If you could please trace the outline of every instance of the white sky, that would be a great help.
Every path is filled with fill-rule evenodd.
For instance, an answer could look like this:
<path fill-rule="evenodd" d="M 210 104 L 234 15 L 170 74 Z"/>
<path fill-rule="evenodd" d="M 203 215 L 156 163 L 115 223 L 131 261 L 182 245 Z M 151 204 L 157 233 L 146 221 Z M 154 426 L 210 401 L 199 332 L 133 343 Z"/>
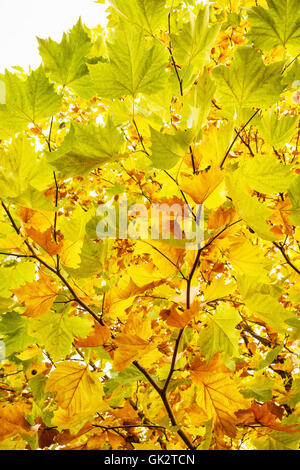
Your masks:
<path fill-rule="evenodd" d="M 71 28 L 78 20 L 80 15 L 84 24 L 90 27 L 105 23 L 104 6 L 93 2 L 93 0 L 0 0 L 0 74 L 7 67 L 10 71 L 12 66 L 20 66 L 27 70 L 30 65 L 33 68 L 38 67 L 41 62 L 38 51 L 38 44 L 35 36 L 43 38 L 50 37 L 59 42 L 63 33 Z"/>

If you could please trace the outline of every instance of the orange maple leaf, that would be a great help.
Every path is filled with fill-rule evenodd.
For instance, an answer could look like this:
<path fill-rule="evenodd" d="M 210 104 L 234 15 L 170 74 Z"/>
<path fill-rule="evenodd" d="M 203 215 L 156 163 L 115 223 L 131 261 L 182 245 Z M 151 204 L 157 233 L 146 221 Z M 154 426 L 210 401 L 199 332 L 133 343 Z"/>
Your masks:
<path fill-rule="evenodd" d="M 34 433 L 29 423 L 26 421 L 25 416 L 30 413 L 30 406 L 22 402 L 16 402 L 12 403 L 1 403 L 0 408 L 0 420 L 1 424 L 0 429 L 0 440 L 6 439 L 20 433 L 27 436 L 32 436 Z"/>
<path fill-rule="evenodd" d="M 94 324 L 92 328 L 92 332 L 90 334 L 87 338 L 78 338 L 75 343 L 77 348 L 78 347 L 94 347 L 103 346 L 107 341 L 110 337 L 110 329 L 105 326 L 101 326 L 98 322 L 94 321 Z"/>
<path fill-rule="evenodd" d="M 30 317 L 38 317 L 46 313 L 52 307 L 54 300 L 58 294 L 58 285 L 56 281 L 50 276 L 40 271 L 39 276 L 39 280 L 27 283 L 19 288 L 12 291 L 18 298 L 19 302 L 24 303 L 27 309 L 23 315 Z"/>
<path fill-rule="evenodd" d="M 240 410 L 236 413 L 239 423 L 246 425 L 260 424 L 273 430 L 282 431 L 292 433 L 300 432 L 294 425 L 284 425 L 276 421 L 276 418 L 280 417 L 283 413 L 278 413 L 277 407 L 271 402 L 267 402 L 262 405 L 255 403 L 252 404 L 251 407 L 245 410 Z"/>

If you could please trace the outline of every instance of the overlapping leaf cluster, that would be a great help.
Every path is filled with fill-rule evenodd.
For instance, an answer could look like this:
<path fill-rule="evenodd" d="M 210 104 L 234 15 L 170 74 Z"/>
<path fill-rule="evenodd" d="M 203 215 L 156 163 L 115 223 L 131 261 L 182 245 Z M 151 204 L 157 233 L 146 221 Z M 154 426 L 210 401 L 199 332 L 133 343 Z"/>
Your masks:
<path fill-rule="evenodd" d="M 1 201 L 0 272 L 0 334 L 6 351 L 0 369 L 0 449 L 233 449 L 299 449 L 300 383 L 299 371 L 300 339 L 300 227 L 299 124 L 300 80 L 300 3 L 296 0 L 214 0 L 209 7 L 195 0 L 111 0 L 108 4 L 108 27 L 89 30 L 79 21 L 58 43 L 50 39 L 38 39 L 42 65 L 28 74 L 21 70 L 1 76 L 6 91 L 5 104 L 0 104 L 0 197 Z M 143 203 L 149 212 L 154 204 L 178 204 L 195 214 L 196 204 L 205 204 L 204 240 L 197 250 L 186 250 L 184 240 L 149 239 L 97 238 L 98 206 L 117 204 L 126 193 L 129 204 Z M 175 213 L 168 216 L 173 235 L 181 229 Z"/>

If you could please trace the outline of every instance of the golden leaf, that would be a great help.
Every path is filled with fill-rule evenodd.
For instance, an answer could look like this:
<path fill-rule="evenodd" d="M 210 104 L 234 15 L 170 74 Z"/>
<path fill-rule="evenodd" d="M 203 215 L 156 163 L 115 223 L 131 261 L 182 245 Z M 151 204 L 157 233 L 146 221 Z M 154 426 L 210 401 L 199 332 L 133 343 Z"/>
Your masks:
<path fill-rule="evenodd" d="M 218 354 L 212 359 L 208 365 L 197 357 L 192 365 L 190 372 L 192 381 L 199 389 L 197 398 L 197 402 L 200 408 L 204 409 L 207 414 L 209 419 L 213 418 L 216 434 L 220 436 L 225 434 L 233 438 L 236 433 L 236 424 L 237 420 L 235 414 L 239 409 L 247 407 L 247 402 L 238 391 L 236 383 L 231 379 L 231 373 L 218 358 Z"/>
<path fill-rule="evenodd" d="M 249 409 L 245 410 L 241 410 L 236 413 L 239 423 L 250 425 L 260 424 L 265 427 L 267 427 L 274 430 L 287 432 L 290 433 L 295 433 L 300 431 L 293 425 L 284 425 L 276 421 L 276 418 L 281 417 L 280 409 L 277 409 L 275 404 L 271 402 L 265 402 L 262 406 L 254 402 Z"/>
<path fill-rule="evenodd" d="M 25 416 L 30 413 L 30 407 L 24 403 L 20 402 L 13 403 L 0 403 L 0 440 L 3 440 L 9 437 L 11 437 L 20 433 L 21 434 L 29 436 L 33 435 L 34 432 L 31 428 L 30 424 L 26 421 Z"/>
<path fill-rule="evenodd" d="M 52 223 L 53 217 L 52 213 L 44 211 L 36 211 L 30 208 L 20 207 L 18 211 L 18 214 L 23 223 L 26 234 L 28 229 L 38 227 L 40 231 L 45 231 L 51 227 Z"/>
<path fill-rule="evenodd" d="M 38 317 L 44 314 L 51 308 L 56 297 L 58 293 L 58 286 L 55 280 L 50 276 L 40 271 L 39 276 L 40 276 L 39 280 L 27 283 L 23 286 L 19 288 L 12 291 L 18 298 L 19 302 L 24 303 L 27 309 L 23 315 L 30 317 Z"/>
<path fill-rule="evenodd" d="M 115 341 L 118 347 L 114 355 L 114 369 L 118 371 L 122 371 L 131 363 L 135 360 L 138 360 L 140 356 L 145 354 L 152 349 L 154 349 L 155 346 L 135 334 L 121 334 Z"/>
<path fill-rule="evenodd" d="M 51 227 L 44 232 L 41 232 L 41 231 L 31 227 L 31 228 L 26 229 L 26 231 L 27 235 L 41 247 L 51 256 L 58 254 L 61 250 L 62 246 L 62 242 L 56 243 L 56 242 L 53 237 L 53 230 Z"/>
<path fill-rule="evenodd" d="M 76 342 L 76 347 L 84 347 L 82 348 L 91 347 L 96 347 L 104 345 L 110 337 L 110 329 L 105 326 L 100 325 L 99 323 L 95 321 L 90 334 L 87 338 L 79 338 Z"/>
<path fill-rule="evenodd" d="M 181 189 L 186 193 L 191 196 L 194 201 L 198 204 L 202 204 L 208 197 L 217 187 L 221 182 L 223 178 L 223 174 L 219 168 L 210 168 L 208 171 L 204 170 L 192 176 L 187 176 L 183 175 L 181 178 Z"/>
<path fill-rule="evenodd" d="M 50 375 L 46 385 L 45 391 L 55 393 L 55 399 L 59 406 L 59 412 L 63 411 L 61 414 L 68 418 L 80 417 L 89 415 L 101 409 L 103 401 L 103 388 L 101 383 L 89 370 L 88 366 L 69 361 L 65 361 L 57 364 L 56 368 Z"/>
<path fill-rule="evenodd" d="M 187 309 L 180 313 L 179 312 L 174 304 L 170 309 L 165 309 L 160 312 L 160 315 L 163 320 L 165 320 L 168 326 L 174 327 L 182 329 L 191 321 L 199 310 L 199 305 L 197 302 L 193 302 L 191 309 Z"/>

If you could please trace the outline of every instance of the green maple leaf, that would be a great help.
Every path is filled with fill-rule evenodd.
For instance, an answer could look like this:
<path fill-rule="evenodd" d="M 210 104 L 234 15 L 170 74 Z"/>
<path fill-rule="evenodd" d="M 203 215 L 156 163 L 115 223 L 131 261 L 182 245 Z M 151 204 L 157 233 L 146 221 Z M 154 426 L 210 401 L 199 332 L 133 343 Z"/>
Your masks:
<path fill-rule="evenodd" d="M 5 354 L 7 358 L 14 354 L 24 350 L 26 346 L 33 343 L 34 341 L 33 337 L 29 336 L 28 331 L 28 319 L 21 316 L 16 312 L 12 311 L 2 315 L 0 321 L 0 335 L 3 336 L 3 340 L 5 345 Z"/>
<path fill-rule="evenodd" d="M 44 63 L 46 72 L 52 80 L 64 86 L 69 86 L 75 83 L 80 78 L 88 73 L 88 69 L 85 60 L 91 49 L 92 45 L 88 35 L 85 31 L 80 18 L 76 25 L 70 30 L 68 34 L 64 33 L 61 43 L 58 43 L 50 38 L 46 39 L 38 38 L 39 46 L 39 51 Z"/>
<path fill-rule="evenodd" d="M 269 434 L 253 439 L 253 444 L 257 450 L 298 450 L 299 446 L 300 436 L 300 432 L 295 434 L 282 431 L 273 431 Z"/>
<path fill-rule="evenodd" d="M 257 367 L 258 372 L 259 371 L 263 370 L 271 365 L 276 359 L 279 354 L 282 350 L 283 346 L 281 345 L 279 346 L 277 346 L 269 351 L 264 358 L 259 363 Z"/>
<path fill-rule="evenodd" d="M 260 6 L 255 6 L 249 10 L 249 15 L 251 27 L 250 31 L 247 35 L 249 39 L 253 41 L 255 45 L 263 50 L 268 50 L 280 45 L 286 47 L 291 53 L 299 49 L 300 31 L 300 4 L 298 0 L 267 0 L 268 10 Z"/>
<path fill-rule="evenodd" d="M 0 171 L 0 195 L 12 201 L 21 204 L 26 207 L 37 208 L 49 210 L 53 209 L 51 202 L 44 197 L 44 192 L 46 188 L 53 183 L 53 174 L 50 168 L 44 159 L 39 158 L 39 156 L 35 151 L 29 140 L 21 135 L 18 138 L 14 139 L 9 147 L 0 151 L 0 160 L 1 164 Z"/>
<path fill-rule="evenodd" d="M 129 2 L 126 0 L 110 0 L 111 5 L 117 10 L 117 12 L 127 19 L 130 23 L 138 26 L 144 29 L 148 34 L 153 35 L 156 31 L 162 25 L 162 21 L 164 21 L 165 7 L 165 0 L 132 0 Z"/>
<path fill-rule="evenodd" d="M 279 163 L 277 157 L 269 154 L 257 155 L 253 158 L 245 160 L 241 165 L 239 171 L 245 182 L 247 182 L 251 188 L 263 193 L 279 193 L 288 190 L 294 179 L 294 174 L 292 173 L 291 166 L 289 165 Z"/>
<path fill-rule="evenodd" d="M 199 341 L 200 351 L 205 353 L 208 363 L 214 355 L 219 352 L 223 353 L 226 358 L 238 357 L 239 353 L 238 349 L 239 333 L 235 328 L 242 320 L 237 310 L 226 303 L 218 304 L 216 311 L 209 321 L 207 328 L 201 331 L 199 335 Z"/>
<path fill-rule="evenodd" d="M 2 79 L 5 87 L 5 104 L 0 104 L 0 138 L 12 137 L 16 132 L 23 131 L 30 123 L 37 124 L 47 119 L 58 112 L 61 106 L 61 97 L 56 94 L 53 84 L 50 83 L 42 66 L 33 72 L 24 80 L 11 73 L 6 71 Z"/>
<path fill-rule="evenodd" d="M 279 118 L 274 110 L 270 110 L 265 113 L 263 117 L 258 120 L 256 124 L 259 130 L 261 136 L 267 144 L 274 146 L 276 149 L 281 148 L 284 144 L 289 143 L 295 132 L 297 124 L 299 120 L 299 116 L 282 116 Z"/>
<path fill-rule="evenodd" d="M 61 176 L 71 176 L 84 175 L 93 169 L 101 166 L 107 162 L 112 160 L 116 160 L 122 156 L 126 156 L 122 152 L 122 148 L 125 140 L 113 123 L 112 119 L 108 118 L 106 124 L 102 126 L 97 126 L 91 123 L 87 125 L 74 123 L 59 149 L 55 152 L 49 153 L 48 158 L 49 163 L 59 172 Z"/>
<path fill-rule="evenodd" d="M 72 344 L 74 340 L 74 336 L 79 336 L 83 338 L 87 337 L 91 330 L 93 323 L 92 319 L 71 315 L 66 312 L 57 313 L 50 311 L 39 318 L 31 319 L 29 326 L 29 333 L 33 336 L 37 338 L 37 342 L 47 350 L 54 361 L 57 361 L 65 358 L 71 351 Z"/>
<path fill-rule="evenodd" d="M 184 156 L 187 151 L 192 139 L 192 135 L 191 131 L 186 132 L 179 130 L 174 135 L 168 134 L 162 134 L 151 127 L 151 137 L 152 145 L 151 150 L 152 152 L 151 159 L 155 168 L 165 169 L 169 169 L 175 166 Z"/>
<path fill-rule="evenodd" d="M 88 239 L 89 238 L 85 236 L 82 248 L 80 254 L 80 263 L 78 268 L 65 268 L 71 275 L 80 278 L 88 278 L 92 275 L 100 272 L 104 270 L 104 265 L 105 261 L 108 256 L 111 249 L 113 240 L 107 239 L 101 241 L 101 243 L 96 243 Z M 97 236 L 96 229 L 94 233 L 94 238 L 98 237 Z"/>
<path fill-rule="evenodd" d="M 192 130 L 196 140 L 199 138 L 202 126 L 205 122 L 211 107 L 211 101 L 214 95 L 216 89 L 215 85 L 206 69 L 200 77 L 196 85 L 193 86 L 190 92 L 186 97 L 182 114 L 182 120 L 186 122 L 187 128 Z"/>
<path fill-rule="evenodd" d="M 272 399 L 273 393 L 273 389 L 276 381 L 267 377 L 261 372 L 254 374 L 254 377 L 250 377 L 244 381 L 244 385 L 248 386 L 241 392 L 245 398 L 254 398 L 259 401 L 266 402 Z"/>
<path fill-rule="evenodd" d="M 284 332 L 286 329 L 285 321 L 291 317 L 291 312 L 285 309 L 278 301 L 280 293 L 274 286 L 256 281 L 258 280 L 251 276 L 238 276 L 238 285 L 243 298 L 247 307 L 259 318 L 268 324 L 278 332 Z"/>
<path fill-rule="evenodd" d="M 192 12 L 190 15 L 190 21 L 183 24 L 178 34 L 171 34 L 172 44 L 174 48 L 174 54 L 179 64 L 188 66 L 191 65 L 199 69 L 209 61 L 210 53 L 220 28 L 220 24 L 209 25 L 209 6 L 207 5 L 200 9 L 196 17 Z"/>
<path fill-rule="evenodd" d="M 108 44 L 109 63 L 100 63 L 89 66 L 94 91 L 100 96 L 106 98 L 119 98 L 128 95 L 134 96 L 138 93 L 153 94 L 165 87 L 167 73 L 165 70 L 168 60 L 168 56 L 166 51 L 162 45 L 145 39 L 143 31 L 136 27 L 122 21 L 120 27 L 114 38 L 113 42 Z"/>
<path fill-rule="evenodd" d="M 11 297 L 11 290 L 16 289 L 25 284 L 34 280 L 35 274 L 35 268 L 33 263 L 27 263 L 16 263 L 10 266 L 0 266 L 0 295 L 4 297 Z"/>
<path fill-rule="evenodd" d="M 243 108 L 247 108 L 256 107 L 260 108 L 267 107 L 277 102 L 281 93 L 284 89 L 284 85 L 281 84 L 281 78 L 282 64 L 277 62 L 268 66 L 264 65 L 261 55 L 254 49 L 249 46 L 240 46 L 236 51 L 230 67 L 220 65 L 214 68 L 212 73 L 217 85 L 216 99 L 223 107 L 228 107 L 228 103 L 233 106 L 240 113 Z"/>

